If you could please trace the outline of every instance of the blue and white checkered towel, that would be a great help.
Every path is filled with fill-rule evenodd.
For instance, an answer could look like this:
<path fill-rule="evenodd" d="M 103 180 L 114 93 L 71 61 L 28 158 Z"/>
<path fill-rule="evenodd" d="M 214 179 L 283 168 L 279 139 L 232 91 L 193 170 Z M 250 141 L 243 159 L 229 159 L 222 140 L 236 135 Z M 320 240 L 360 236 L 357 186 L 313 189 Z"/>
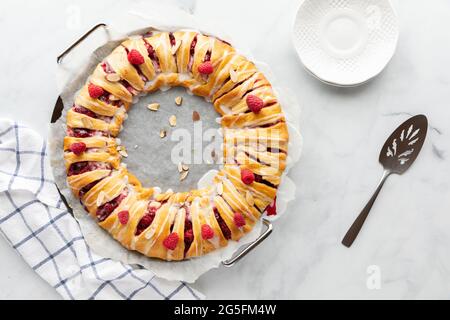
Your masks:
<path fill-rule="evenodd" d="M 53 181 L 46 150 L 47 144 L 37 133 L 26 127 L 8 120 L 0 119 L 0 231 L 11 245 L 37 273 L 51 285 L 66 299 L 200 299 L 204 296 L 182 282 L 171 282 L 156 278 L 151 271 L 128 265 L 98 256 L 90 250 L 85 241 L 78 224 L 67 210 L 58 193 Z"/>

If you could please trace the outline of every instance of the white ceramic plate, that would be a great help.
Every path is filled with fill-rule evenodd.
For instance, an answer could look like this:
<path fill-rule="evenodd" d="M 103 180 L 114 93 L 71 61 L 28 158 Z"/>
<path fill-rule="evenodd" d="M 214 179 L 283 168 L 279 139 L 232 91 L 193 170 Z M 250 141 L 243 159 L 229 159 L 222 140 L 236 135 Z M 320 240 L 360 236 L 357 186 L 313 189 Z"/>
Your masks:
<path fill-rule="evenodd" d="M 390 0 L 304 0 L 297 13 L 293 29 L 293 42 L 300 59 L 308 71 L 327 84 L 346 87 L 359 85 L 368 81 L 380 73 L 385 67 L 393 56 L 397 45 L 399 33 L 397 16 Z"/>

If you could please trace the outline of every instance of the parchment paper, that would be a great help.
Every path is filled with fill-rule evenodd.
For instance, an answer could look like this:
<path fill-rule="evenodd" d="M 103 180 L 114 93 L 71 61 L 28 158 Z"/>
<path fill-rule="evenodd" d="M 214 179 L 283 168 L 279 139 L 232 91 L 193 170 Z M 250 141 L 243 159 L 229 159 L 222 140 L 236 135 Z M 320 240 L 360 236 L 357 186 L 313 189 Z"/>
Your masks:
<path fill-rule="evenodd" d="M 229 37 L 215 28 L 201 25 L 190 15 L 174 7 L 146 5 L 143 1 L 132 8 L 115 8 L 122 18 L 111 20 L 121 22 L 120 26 L 109 24 L 107 38 L 102 40 L 97 37 L 96 44 L 105 43 L 95 51 L 95 44 L 84 44 L 83 49 L 76 48 L 58 69 L 58 84 L 61 89 L 61 96 L 65 106 L 61 117 L 51 128 L 49 139 L 52 166 L 56 184 L 72 209 L 76 218 L 89 245 L 97 254 L 129 264 L 140 265 L 152 271 L 159 277 L 169 280 L 179 280 L 191 283 L 204 273 L 213 268 L 217 268 L 222 262 L 230 258 L 242 246 L 255 240 L 261 232 L 262 222 L 258 223 L 253 230 L 238 242 L 230 241 L 228 246 L 202 257 L 180 262 L 169 262 L 148 258 L 140 254 L 125 249 L 97 224 L 85 211 L 78 200 L 72 194 L 66 183 L 66 176 L 63 157 L 63 140 L 66 128 L 66 112 L 72 105 L 75 94 L 82 86 L 97 64 L 106 56 L 128 35 L 141 34 L 151 26 L 157 30 L 174 31 L 180 29 L 195 29 L 207 34 L 215 35 L 232 43 L 238 51 L 251 58 L 247 50 L 238 45 Z M 192 110 L 199 111 L 204 128 L 219 128 L 216 120 L 218 116 L 210 104 L 202 99 L 188 94 L 184 88 L 173 88 L 168 91 L 159 91 L 141 98 L 132 107 L 120 138 L 129 155 L 123 162 L 127 164 L 129 170 L 139 178 L 144 186 L 158 186 L 163 190 L 171 188 L 177 191 L 184 191 L 209 184 L 219 166 L 209 164 L 191 165 L 188 178 L 180 183 L 177 169 L 170 159 L 170 151 L 175 142 L 171 142 L 169 137 L 163 140 L 159 136 L 160 129 L 164 127 L 170 136 L 169 116 L 173 114 L 177 116 L 177 127 L 193 132 Z M 287 167 L 277 194 L 277 203 L 278 215 L 268 219 L 276 220 L 286 211 L 287 203 L 294 199 L 296 186 L 287 176 L 287 172 L 299 159 L 302 146 L 302 139 L 299 133 L 300 108 L 293 96 L 285 89 L 278 88 L 275 79 L 267 66 L 257 63 L 258 67 L 263 71 L 274 87 L 287 118 L 290 136 L 290 142 Z M 155 17 L 145 16 L 143 13 L 157 12 L 164 17 L 164 12 L 171 12 L 164 26 Z M 162 108 L 156 113 L 150 111 L 145 107 L 151 102 L 159 102 Z M 175 106 L 174 98 L 181 95 L 184 99 L 182 107 Z M 126 34 L 118 30 L 138 30 Z M 169 22 L 177 23 L 170 27 Z"/>

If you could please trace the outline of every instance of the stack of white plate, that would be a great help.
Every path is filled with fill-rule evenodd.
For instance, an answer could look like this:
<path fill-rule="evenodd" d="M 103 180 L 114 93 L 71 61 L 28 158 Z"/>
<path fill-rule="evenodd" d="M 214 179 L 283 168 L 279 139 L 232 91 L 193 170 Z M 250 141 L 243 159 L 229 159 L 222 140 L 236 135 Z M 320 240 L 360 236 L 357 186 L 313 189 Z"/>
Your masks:
<path fill-rule="evenodd" d="M 396 49 L 399 33 L 397 16 L 390 0 L 304 0 L 300 6 L 294 23 L 293 34 L 294 45 L 301 60 L 307 71 L 325 83 L 336 86 L 347 87 L 357 86 L 368 81 L 378 75 L 385 67 L 391 59 Z"/>

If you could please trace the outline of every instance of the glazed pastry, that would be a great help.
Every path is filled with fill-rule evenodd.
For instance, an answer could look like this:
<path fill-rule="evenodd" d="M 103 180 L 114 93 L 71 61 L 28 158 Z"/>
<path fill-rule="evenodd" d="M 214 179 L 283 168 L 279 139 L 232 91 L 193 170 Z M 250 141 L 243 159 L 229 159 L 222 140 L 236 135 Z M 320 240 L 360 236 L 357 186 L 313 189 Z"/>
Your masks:
<path fill-rule="evenodd" d="M 219 39 L 192 31 L 179 31 L 174 33 L 157 32 L 127 39 L 97 66 L 85 85 L 76 95 L 73 107 L 67 112 L 67 135 L 64 139 L 64 154 L 68 185 L 94 219 L 127 249 L 137 251 L 147 256 L 168 260 L 181 260 L 201 256 L 227 245 L 230 240 L 238 240 L 253 227 L 263 214 L 275 214 L 274 205 L 281 176 L 285 168 L 288 149 L 288 131 L 282 109 L 269 82 L 254 64 L 241 55 L 229 44 Z M 184 193 L 160 192 L 158 187 L 146 188 L 121 164 L 122 152 L 118 135 L 135 96 L 172 86 L 181 86 L 210 101 L 221 116 L 223 135 L 223 167 L 214 179 L 214 185 L 204 190 L 194 190 Z"/>

